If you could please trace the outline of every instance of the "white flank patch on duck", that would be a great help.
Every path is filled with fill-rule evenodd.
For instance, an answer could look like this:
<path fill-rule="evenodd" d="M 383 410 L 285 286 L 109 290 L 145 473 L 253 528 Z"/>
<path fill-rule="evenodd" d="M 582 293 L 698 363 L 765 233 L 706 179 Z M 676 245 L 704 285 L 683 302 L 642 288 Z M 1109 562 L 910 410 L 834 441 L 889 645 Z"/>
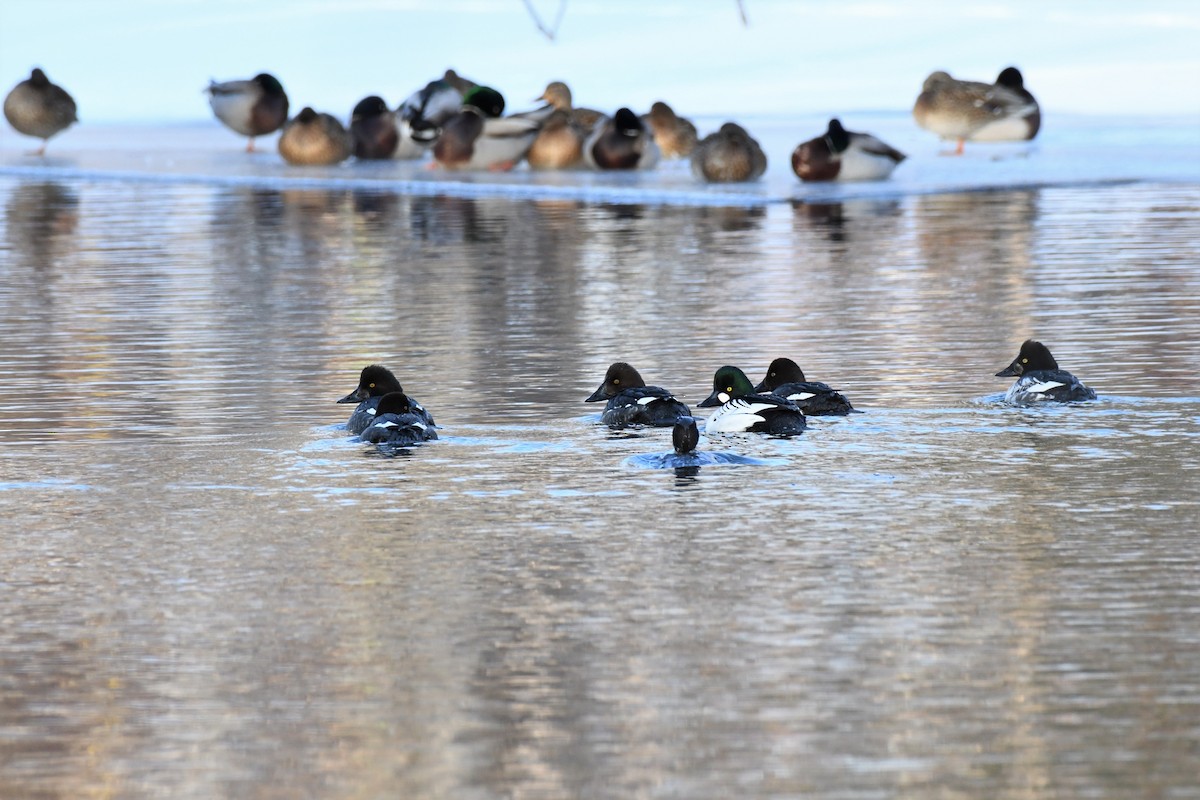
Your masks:
<path fill-rule="evenodd" d="M 798 392 L 788 395 L 787 394 L 787 399 L 794 401 L 801 401 L 809 399 L 816 396 L 815 393 L 805 392 Z"/>
<path fill-rule="evenodd" d="M 889 176 L 898 164 L 889 157 L 864 151 L 852 146 L 841 155 L 841 168 L 837 176 L 838 181 L 863 181 L 880 180 Z"/>
<path fill-rule="evenodd" d="M 715 411 L 706 422 L 705 430 L 715 432 L 739 432 L 747 430 L 754 425 L 765 421 L 765 417 L 757 412 L 779 407 L 766 403 L 749 403 L 739 399 L 735 399 L 726 403 Z"/>
<path fill-rule="evenodd" d="M 637 405 L 647 405 L 652 403 L 661 398 L 659 398 L 652 396 L 648 396 L 637 399 Z"/>
<path fill-rule="evenodd" d="M 1024 388 L 1024 391 L 1030 393 L 1044 393 L 1054 388 L 1067 385 L 1065 383 L 1056 381 L 1046 381 Z"/>

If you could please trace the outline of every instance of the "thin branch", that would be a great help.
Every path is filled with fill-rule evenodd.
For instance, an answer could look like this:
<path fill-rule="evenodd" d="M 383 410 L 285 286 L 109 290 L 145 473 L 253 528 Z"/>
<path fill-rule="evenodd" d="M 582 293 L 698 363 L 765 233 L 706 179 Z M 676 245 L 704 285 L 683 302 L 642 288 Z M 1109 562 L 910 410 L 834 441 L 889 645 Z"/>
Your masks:
<path fill-rule="evenodd" d="M 551 41 L 554 41 L 558 30 L 561 25 L 566 10 L 567 0 L 560 0 L 556 16 L 553 27 L 547 27 L 536 10 L 533 6 L 531 0 L 523 0 L 524 5 L 539 31 Z"/>
<path fill-rule="evenodd" d="M 736 0 L 737 7 L 744 27 L 748 27 L 749 24 L 743 0 Z"/>

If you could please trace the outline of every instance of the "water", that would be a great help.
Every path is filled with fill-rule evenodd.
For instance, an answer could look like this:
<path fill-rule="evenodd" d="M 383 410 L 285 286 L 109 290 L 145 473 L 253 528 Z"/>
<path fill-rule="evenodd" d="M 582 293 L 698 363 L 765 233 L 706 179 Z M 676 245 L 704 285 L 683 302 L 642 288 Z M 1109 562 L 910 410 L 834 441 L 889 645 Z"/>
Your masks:
<path fill-rule="evenodd" d="M 70 174 L 63 162 L 31 172 L 23 160 L 0 176 L 0 564 L 0 797 L 247 797 L 1200 797 L 1200 561 L 1195 544 L 1200 522 L 1200 181 L 1075 182 L 963 195 L 908 191 L 801 205 L 776 194 L 734 207 L 695 202 L 592 203 L 522 188 L 520 197 L 409 195 L 245 173 L 237 180 L 107 175 L 93 163 Z M 671 448 L 669 430 L 608 433 L 587 397 L 612 360 L 625 359 L 696 407 L 722 363 L 741 364 L 754 380 L 780 354 L 843 391 L 864 414 L 818 419 L 798 438 L 704 436 L 698 451 L 722 456 L 696 470 L 654 469 Z M 444 427 L 438 440 L 389 458 L 341 432 L 360 367 L 385 362 Z M 1095 404 L 1015 410 L 997 402 L 1009 381 L 992 377 L 1032 335 L 1101 395 Z"/>

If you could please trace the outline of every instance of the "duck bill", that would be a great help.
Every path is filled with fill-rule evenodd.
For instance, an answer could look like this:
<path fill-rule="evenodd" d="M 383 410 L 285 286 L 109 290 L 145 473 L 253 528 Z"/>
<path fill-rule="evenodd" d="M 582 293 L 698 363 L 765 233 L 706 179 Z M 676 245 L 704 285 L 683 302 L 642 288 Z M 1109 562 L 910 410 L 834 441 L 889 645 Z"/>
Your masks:
<path fill-rule="evenodd" d="M 605 393 L 605 385 L 602 384 L 584 402 L 594 402 L 607 400 L 607 397 Z"/>
<path fill-rule="evenodd" d="M 1022 369 L 1018 363 L 1014 362 L 1006 368 L 995 374 L 996 377 L 1014 377 L 1022 375 Z"/>
<path fill-rule="evenodd" d="M 355 390 L 346 396 L 336 401 L 337 404 L 359 403 L 366 398 L 366 393 L 361 390 L 356 388 Z"/>
<path fill-rule="evenodd" d="M 716 407 L 724 404 L 722 402 L 718 397 L 718 393 L 715 391 L 704 400 L 699 403 L 698 407 L 706 408 L 711 407 Z"/>
<path fill-rule="evenodd" d="M 759 393 L 770 392 L 766 386 L 766 381 L 765 379 L 754 387 L 754 392 Z"/>

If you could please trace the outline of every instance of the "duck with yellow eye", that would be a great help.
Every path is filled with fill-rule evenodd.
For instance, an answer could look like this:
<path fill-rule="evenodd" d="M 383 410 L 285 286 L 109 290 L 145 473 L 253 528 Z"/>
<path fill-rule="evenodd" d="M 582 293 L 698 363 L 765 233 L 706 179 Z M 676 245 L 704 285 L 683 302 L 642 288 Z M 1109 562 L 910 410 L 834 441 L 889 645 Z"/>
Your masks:
<path fill-rule="evenodd" d="M 1047 347 L 1036 340 L 1025 340 L 1017 356 L 1008 367 L 996 373 L 997 377 L 1018 377 L 1005 395 L 1005 402 L 1017 405 L 1025 405 L 1043 402 L 1072 402 L 1092 400 L 1096 398 L 1096 392 L 1085 385 L 1071 373 L 1061 369 Z"/>
<path fill-rule="evenodd" d="M 806 428 L 805 416 L 797 405 L 784 397 L 772 394 L 756 394 L 753 385 L 741 369 L 734 366 L 723 366 L 714 375 L 712 392 L 698 407 L 717 407 L 707 420 L 705 428 L 706 433 L 756 432 L 785 436 L 801 434 Z"/>
<path fill-rule="evenodd" d="M 347 430 L 352 434 L 360 434 L 374 422 L 383 396 L 395 392 L 403 392 L 401 385 L 392 372 L 382 365 L 374 364 L 366 367 L 361 371 L 359 382 L 355 390 L 336 402 L 339 404 L 358 403 L 346 426 Z M 429 428 L 436 428 L 433 418 L 415 399 L 407 397 L 412 413 L 416 413 Z"/>
<path fill-rule="evenodd" d="M 755 388 L 755 392 L 769 392 L 783 397 L 795 403 L 805 415 L 814 416 L 847 415 L 855 411 L 846 397 L 825 383 L 807 381 L 802 370 L 796 362 L 788 358 L 776 358 L 771 363 L 763 380 Z"/>
<path fill-rule="evenodd" d="M 648 386 L 635 368 L 624 362 L 616 362 L 609 367 L 602 383 L 584 402 L 606 401 L 606 406 L 601 418 L 602 422 L 611 428 L 618 429 L 633 425 L 644 425 L 664 427 L 673 426 L 682 417 L 690 417 L 690 409 L 665 389 L 657 386 Z"/>

